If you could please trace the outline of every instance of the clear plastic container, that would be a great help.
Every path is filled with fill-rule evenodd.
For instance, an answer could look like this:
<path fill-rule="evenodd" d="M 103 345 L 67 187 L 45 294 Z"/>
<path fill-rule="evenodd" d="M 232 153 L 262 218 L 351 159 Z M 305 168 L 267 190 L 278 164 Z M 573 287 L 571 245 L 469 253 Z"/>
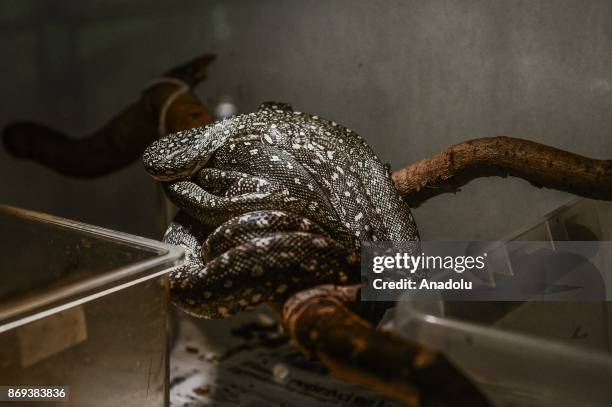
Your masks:
<path fill-rule="evenodd" d="M 612 309 L 610 303 L 602 301 L 580 302 L 559 301 L 495 302 L 455 302 L 433 301 L 419 301 L 417 291 L 405 295 L 396 308 L 392 329 L 421 344 L 443 352 L 473 379 L 497 406 L 612 406 Z M 551 213 L 535 226 L 524 229 L 507 240 L 512 241 L 550 241 L 552 245 L 559 240 L 612 240 L 612 203 L 579 199 Z"/>
<path fill-rule="evenodd" d="M 166 273 L 181 262 L 183 254 L 180 249 L 154 241 L 76 222 L 6 206 L 0 207 L 0 385 L 67 385 L 70 389 L 70 401 L 63 403 L 49 402 L 50 405 L 99 406 L 163 406 L 168 404 L 168 324 L 169 306 Z"/>

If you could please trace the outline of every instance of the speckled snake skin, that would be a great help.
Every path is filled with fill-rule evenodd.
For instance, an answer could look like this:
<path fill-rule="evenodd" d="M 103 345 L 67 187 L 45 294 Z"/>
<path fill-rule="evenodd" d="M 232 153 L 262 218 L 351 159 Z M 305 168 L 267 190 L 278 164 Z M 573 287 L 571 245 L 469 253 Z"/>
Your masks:
<path fill-rule="evenodd" d="M 181 246 L 186 250 L 186 265 L 171 274 L 171 290 L 173 301 L 188 312 L 206 318 L 223 317 L 266 301 L 280 299 L 294 291 L 318 284 L 360 281 L 357 249 L 360 241 L 418 241 L 418 232 L 409 208 L 395 190 L 388 170 L 362 138 L 347 128 L 316 116 L 294 111 L 288 104 L 264 103 L 257 112 L 233 117 L 207 126 L 170 135 L 151 144 L 143 155 L 145 167 L 154 178 L 165 182 L 166 195 L 181 209 L 163 237 L 166 242 Z"/>

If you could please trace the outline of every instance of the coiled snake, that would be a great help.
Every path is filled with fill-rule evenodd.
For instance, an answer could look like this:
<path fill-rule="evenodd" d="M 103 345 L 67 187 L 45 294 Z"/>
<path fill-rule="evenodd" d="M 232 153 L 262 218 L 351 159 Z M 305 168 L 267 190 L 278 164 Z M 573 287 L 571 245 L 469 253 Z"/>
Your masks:
<path fill-rule="evenodd" d="M 163 181 L 167 196 L 181 209 L 164 236 L 165 242 L 181 246 L 186 250 L 186 264 L 171 274 L 171 294 L 174 302 L 188 312 L 206 318 L 223 317 L 266 301 L 281 299 L 297 290 L 324 283 L 343 283 L 359 281 L 359 257 L 356 252 L 361 241 L 418 241 L 418 232 L 409 208 L 394 188 L 389 171 L 363 139 L 348 128 L 314 115 L 293 111 L 290 105 L 279 103 L 264 103 L 257 112 L 236 116 L 204 127 L 172 134 L 151 144 L 143 155 L 144 166 L 155 179 Z"/>

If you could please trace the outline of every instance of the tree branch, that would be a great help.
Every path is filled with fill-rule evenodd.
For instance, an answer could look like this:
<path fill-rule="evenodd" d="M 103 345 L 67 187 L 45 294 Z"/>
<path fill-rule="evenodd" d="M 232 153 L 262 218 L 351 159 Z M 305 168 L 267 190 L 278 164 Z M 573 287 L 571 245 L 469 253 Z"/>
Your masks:
<path fill-rule="evenodd" d="M 344 287 L 324 285 L 297 293 L 284 303 L 283 320 L 289 334 L 304 351 L 324 362 L 335 376 L 348 381 L 368 386 L 412 406 L 450 406 L 454 405 L 489 406 L 489 402 L 470 381 L 451 364 L 445 357 L 390 333 L 380 331 L 347 309 L 344 303 L 358 301 L 359 286 Z"/>
<path fill-rule="evenodd" d="M 428 199 L 441 194 L 458 191 L 460 187 L 477 178 L 491 176 L 515 176 L 526 180 L 536 186 L 556 189 L 594 199 L 612 200 L 612 161 L 592 159 L 544 145 L 526 140 L 507 137 L 494 137 L 470 140 L 450 147 L 440 153 L 422 160 L 397 171 L 392 174 L 393 180 L 397 188 L 411 206 L 416 207 Z"/>
<path fill-rule="evenodd" d="M 144 90 L 139 101 L 131 104 L 92 134 L 81 138 L 73 138 L 62 132 L 34 122 L 17 122 L 7 125 L 3 131 L 3 140 L 6 150 L 16 157 L 36 161 L 62 174 L 82 178 L 90 178 L 105 175 L 118 170 L 140 159 L 145 147 L 159 137 L 159 120 L 161 111 L 168 98 L 177 90 L 178 84 L 160 81 Z M 166 127 L 172 132 L 201 126 L 210 123 L 214 120 L 213 116 L 190 91 L 179 95 L 168 108 L 165 117 Z M 206 68 L 215 58 L 211 55 L 204 55 L 167 72 L 165 77 L 184 82 L 189 89 L 204 79 L 206 75 Z"/>

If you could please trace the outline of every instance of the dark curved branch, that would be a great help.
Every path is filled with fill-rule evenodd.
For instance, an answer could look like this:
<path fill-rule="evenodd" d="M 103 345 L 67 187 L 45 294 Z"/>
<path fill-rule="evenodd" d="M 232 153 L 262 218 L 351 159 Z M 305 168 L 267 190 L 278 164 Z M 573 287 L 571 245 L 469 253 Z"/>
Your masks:
<path fill-rule="evenodd" d="M 489 406 L 490 402 L 480 392 L 475 385 L 443 356 L 393 334 L 375 329 L 372 325 L 352 313 L 344 304 L 358 300 L 359 286 L 343 287 L 326 285 L 302 291 L 286 301 L 283 311 L 283 321 L 290 335 L 305 352 L 323 361 L 335 376 L 348 381 L 368 386 L 412 406 L 452 406 L 456 405 Z"/>
<path fill-rule="evenodd" d="M 394 172 L 392 176 L 397 188 L 412 207 L 416 207 L 428 199 L 444 193 L 457 192 L 459 188 L 476 178 L 491 176 L 513 176 L 525 179 L 537 187 L 543 187 L 555 189 L 594 199 L 612 200 L 612 161 L 592 159 L 548 146 L 526 140 L 507 137 L 492 137 L 472 140 L 449 147 L 444 151 Z"/>
<path fill-rule="evenodd" d="M 216 59 L 216 56 L 212 54 L 206 54 L 195 58 L 183 64 L 169 70 L 162 76 L 175 78 L 184 81 L 191 89 L 201 82 L 207 77 L 208 66 Z"/>
<path fill-rule="evenodd" d="M 7 151 L 15 157 L 36 161 L 63 174 L 75 177 L 90 178 L 109 174 L 139 160 L 146 146 L 159 137 L 159 122 L 160 112 L 167 98 L 177 90 L 177 84 L 160 82 L 144 90 L 139 101 L 130 105 L 92 134 L 81 138 L 72 137 L 62 132 L 44 125 L 32 122 L 17 122 L 7 125 L 3 130 L 3 142 Z M 169 131 L 177 131 L 204 125 L 214 121 L 213 116 L 190 91 L 179 96 L 166 112 L 166 126 Z M 206 68 L 214 59 L 214 55 L 204 55 L 167 72 L 165 76 L 183 81 L 191 88 L 206 77 Z"/>

